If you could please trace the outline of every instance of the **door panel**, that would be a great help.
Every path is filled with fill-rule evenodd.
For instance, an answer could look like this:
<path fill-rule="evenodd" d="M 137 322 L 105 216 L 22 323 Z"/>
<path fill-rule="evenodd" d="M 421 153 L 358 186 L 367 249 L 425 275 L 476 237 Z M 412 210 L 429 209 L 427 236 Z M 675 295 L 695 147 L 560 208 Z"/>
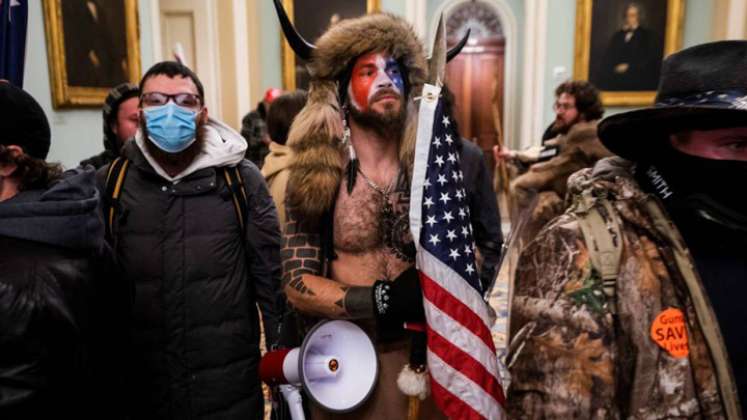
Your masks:
<path fill-rule="evenodd" d="M 211 0 L 159 0 L 162 47 L 163 56 L 165 60 L 173 60 L 173 50 L 176 43 L 181 43 L 184 50 L 188 66 L 198 75 L 205 89 L 205 101 L 211 116 L 220 118 L 221 114 L 220 88 L 218 74 L 217 36 L 215 19 L 216 13 L 216 3 Z"/>
<path fill-rule="evenodd" d="M 499 126 L 503 116 L 504 74 L 505 44 L 503 39 L 488 39 L 479 40 L 476 44 L 466 46 L 461 53 L 447 65 L 447 79 L 448 85 L 455 97 L 455 117 L 458 122 L 461 136 L 478 144 L 483 151 L 488 165 L 492 168 L 494 161 L 491 150 L 497 141 L 496 121 L 494 117 L 494 104 L 498 104 Z"/>

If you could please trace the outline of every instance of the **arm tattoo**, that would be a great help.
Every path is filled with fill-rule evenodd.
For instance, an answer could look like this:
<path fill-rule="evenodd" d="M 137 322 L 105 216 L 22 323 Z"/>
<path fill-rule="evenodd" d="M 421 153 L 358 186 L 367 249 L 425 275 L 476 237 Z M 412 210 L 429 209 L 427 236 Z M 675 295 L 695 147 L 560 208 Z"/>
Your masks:
<path fill-rule="evenodd" d="M 291 217 L 289 211 L 289 218 L 286 224 L 283 239 L 283 247 L 281 251 L 282 267 L 283 274 L 282 281 L 283 288 L 287 285 L 302 294 L 315 295 L 304 283 L 302 279 L 303 274 L 320 275 L 321 267 L 321 248 L 319 242 L 319 235 L 304 232 L 300 229 L 297 221 Z"/>

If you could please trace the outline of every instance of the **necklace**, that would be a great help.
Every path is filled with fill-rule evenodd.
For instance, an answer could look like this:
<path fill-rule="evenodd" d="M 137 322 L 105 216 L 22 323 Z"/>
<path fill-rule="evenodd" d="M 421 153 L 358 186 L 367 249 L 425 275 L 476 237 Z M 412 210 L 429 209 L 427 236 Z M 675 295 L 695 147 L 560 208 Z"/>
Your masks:
<path fill-rule="evenodd" d="M 370 188 L 379 193 L 382 197 L 387 202 L 392 189 L 396 178 L 388 185 L 386 189 L 380 187 L 374 182 L 358 167 L 358 171 L 366 182 Z"/>
<path fill-rule="evenodd" d="M 380 210 L 380 219 L 378 225 L 383 243 L 395 256 L 404 261 L 410 262 L 414 262 L 415 250 L 412 240 L 409 236 L 409 214 L 407 211 L 398 214 L 395 210 L 391 199 L 391 195 L 395 185 L 398 181 L 400 175 L 399 171 L 390 184 L 385 189 L 379 186 L 363 173 L 359 167 L 358 171 L 371 189 L 379 193 L 381 199 Z"/>

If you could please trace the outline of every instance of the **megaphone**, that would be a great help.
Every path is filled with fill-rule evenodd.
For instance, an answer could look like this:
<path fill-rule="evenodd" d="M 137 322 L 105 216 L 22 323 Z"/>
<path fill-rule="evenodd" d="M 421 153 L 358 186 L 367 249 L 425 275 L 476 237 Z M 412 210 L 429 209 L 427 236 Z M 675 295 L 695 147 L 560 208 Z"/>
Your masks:
<path fill-rule="evenodd" d="M 286 384 L 301 386 L 309 398 L 322 408 L 333 413 L 347 413 L 361 406 L 370 396 L 375 386 L 378 373 L 378 361 L 373 343 L 366 333 L 354 323 L 343 320 L 330 320 L 317 323 L 307 335 L 300 347 L 269 352 L 261 359 L 259 371 L 261 380 L 271 385 Z M 292 413 L 298 411 L 292 406 L 297 398 L 288 398 L 288 393 L 284 392 Z"/>

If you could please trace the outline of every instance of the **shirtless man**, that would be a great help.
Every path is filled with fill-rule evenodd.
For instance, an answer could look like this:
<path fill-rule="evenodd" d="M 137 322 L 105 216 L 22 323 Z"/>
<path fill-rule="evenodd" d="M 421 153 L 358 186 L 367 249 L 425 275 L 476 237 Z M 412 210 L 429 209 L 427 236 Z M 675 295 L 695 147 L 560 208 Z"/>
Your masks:
<path fill-rule="evenodd" d="M 289 302 L 304 318 L 351 319 L 366 330 L 376 344 L 380 364 L 378 382 L 371 396 L 361 407 L 343 416 L 332 414 L 311 403 L 312 418 L 406 419 L 409 399 L 396 386 L 397 375 L 408 361 L 410 344 L 403 327 L 404 322 L 424 320 L 422 294 L 414 265 L 415 249 L 409 229 L 409 173 L 414 145 L 414 131 L 410 125 L 417 124 L 412 99 L 423 83 L 425 63 L 421 44 L 409 26 L 402 19 L 388 15 L 370 15 L 337 23 L 318 40 L 311 65 L 314 72 L 308 103 L 295 120 L 287 142 L 296 155 L 289 179 L 287 200 L 289 217 L 284 232 L 283 267 L 283 285 Z M 420 418 L 442 418 L 431 399 L 427 399 L 420 407 Z"/>

